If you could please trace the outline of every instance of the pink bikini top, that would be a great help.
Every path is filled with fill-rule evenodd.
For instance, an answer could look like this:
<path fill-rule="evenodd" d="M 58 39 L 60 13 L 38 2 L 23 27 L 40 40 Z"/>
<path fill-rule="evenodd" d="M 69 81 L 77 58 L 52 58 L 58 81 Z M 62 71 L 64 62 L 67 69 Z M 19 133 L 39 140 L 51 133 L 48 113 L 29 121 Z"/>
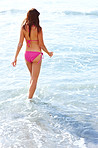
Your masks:
<path fill-rule="evenodd" d="M 31 41 L 37 41 L 39 40 L 27 40 L 27 46 L 30 47 L 30 45 Z M 28 31 L 29 33 L 29 28 Z M 33 24 L 33 26 L 34 26 L 34 25 Z"/>
<path fill-rule="evenodd" d="M 39 40 L 27 40 L 27 46 L 30 47 L 30 45 L 31 41 L 37 41 Z"/>

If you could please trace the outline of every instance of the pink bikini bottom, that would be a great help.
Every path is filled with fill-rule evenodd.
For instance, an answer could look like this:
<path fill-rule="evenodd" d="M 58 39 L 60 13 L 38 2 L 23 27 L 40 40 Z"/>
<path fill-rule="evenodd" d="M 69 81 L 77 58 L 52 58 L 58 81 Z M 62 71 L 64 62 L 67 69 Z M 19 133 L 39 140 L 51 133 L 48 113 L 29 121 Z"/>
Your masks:
<path fill-rule="evenodd" d="M 26 51 L 25 54 L 25 58 L 28 62 L 32 63 L 35 58 L 39 55 L 41 54 L 41 57 L 38 63 L 41 61 L 43 54 L 44 53 L 32 51 Z"/>

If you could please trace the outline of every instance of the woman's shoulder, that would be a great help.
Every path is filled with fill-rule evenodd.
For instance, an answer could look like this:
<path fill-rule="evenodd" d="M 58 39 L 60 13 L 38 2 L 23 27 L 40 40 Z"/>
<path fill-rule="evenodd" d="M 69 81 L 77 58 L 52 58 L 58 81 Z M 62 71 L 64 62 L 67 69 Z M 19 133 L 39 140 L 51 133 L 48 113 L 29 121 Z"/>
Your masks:
<path fill-rule="evenodd" d="M 42 27 L 40 25 L 39 33 L 42 33 Z"/>
<path fill-rule="evenodd" d="M 26 31 L 26 25 L 24 23 L 21 27 L 21 29 Z"/>
<path fill-rule="evenodd" d="M 21 29 L 25 35 L 28 31 L 29 33 L 29 26 L 25 24 L 26 25 L 21 26 Z"/>

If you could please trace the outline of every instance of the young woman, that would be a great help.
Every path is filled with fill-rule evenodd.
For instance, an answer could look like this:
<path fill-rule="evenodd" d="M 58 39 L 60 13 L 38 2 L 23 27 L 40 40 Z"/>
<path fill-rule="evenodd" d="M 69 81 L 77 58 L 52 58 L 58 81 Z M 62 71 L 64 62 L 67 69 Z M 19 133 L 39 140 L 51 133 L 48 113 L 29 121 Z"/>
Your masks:
<path fill-rule="evenodd" d="M 43 54 L 41 49 L 43 49 L 43 51 L 44 51 L 51 57 L 53 56 L 53 52 L 49 52 L 44 44 L 43 38 L 43 34 L 42 29 L 39 24 L 39 17 L 40 13 L 35 9 L 32 9 L 28 11 L 26 19 L 23 21 L 20 33 L 20 37 L 14 61 L 12 63 L 13 66 L 16 66 L 17 60 L 18 55 L 22 47 L 24 39 L 25 37 L 26 45 L 25 58 L 26 64 L 30 73 L 31 78 L 30 83 L 29 94 L 28 98 L 30 99 L 32 98 L 36 88 L 38 78 L 40 71 L 42 59 L 42 56 Z"/>

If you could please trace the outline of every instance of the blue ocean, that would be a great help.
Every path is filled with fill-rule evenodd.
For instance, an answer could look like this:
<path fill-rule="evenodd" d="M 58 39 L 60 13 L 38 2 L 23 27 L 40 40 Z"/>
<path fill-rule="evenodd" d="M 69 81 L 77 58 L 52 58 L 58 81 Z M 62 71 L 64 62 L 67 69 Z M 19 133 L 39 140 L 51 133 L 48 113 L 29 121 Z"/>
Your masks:
<path fill-rule="evenodd" d="M 98 0 L 40 0 L 4 0 L 0 0 L 0 148 L 98 148 Z M 25 47 L 25 41 L 18 57 L 17 65 L 14 69 L 11 64 L 13 61 L 19 39 L 20 29 L 22 22 L 26 16 L 27 11 L 32 8 L 36 8 L 40 13 L 40 24 L 43 29 L 44 42 L 48 50 L 55 52 L 51 59 L 45 52 L 37 87 L 37 88 L 32 101 L 27 100 L 30 78 L 29 72 L 26 66 L 24 57 Z"/>

